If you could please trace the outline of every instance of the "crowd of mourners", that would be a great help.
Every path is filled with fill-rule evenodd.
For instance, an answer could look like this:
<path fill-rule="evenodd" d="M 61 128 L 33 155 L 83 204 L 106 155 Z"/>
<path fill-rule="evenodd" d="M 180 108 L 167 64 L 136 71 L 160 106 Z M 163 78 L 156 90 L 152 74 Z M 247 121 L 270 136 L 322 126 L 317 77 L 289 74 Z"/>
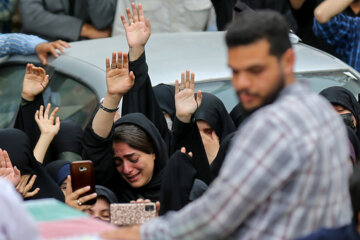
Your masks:
<path fill-rule="evenodd" d="M 39 239 L 35 223 L 24 214 L 21 197 L 25 200 L 54 198 L 103 221 L 110 221 L 110 204 L 155 202 L 159 217 L 140 225 L 120 228 L 101 235 L 107 239 L 360 239 L 360 171 L 358 167 L 360 159 L 360 104 L 351 91 L 339 86 L 330 87 L 317 94 L 312 92 L 307 84 L 297 81 L 293 72 L 295 56 L 288 34 L 292 30 L 306 43 L 336 56 L 360 71 L 360 1 L 346 0 L 287 0 L 281 1 L 247 0 L 145 0 L 141 3 L 119 0 L 92 0 L 64 1 L 11 0 L 0 3 L 1 33 L 0 38 L 0 56 L 15 54 L 37 54 L 42 64 L 46 66 L 48 55 L 64 54 L 72 41 L 121 35 L 126 38 L 129 48 L 105 58 L 107 91 L 85 130 L 69 120 L 60 120 L 57 114 L 60 109 L 44 102 L 43 93 L 51 80 L 43 67 L 27 64 L 21 92 L 21 103 L 12 128 L 0 129 L 0 211 L 0 239 Z M 195 90 L 195 73 L 186 69 L 172 85 L 161 84 L 153 87 L 149 75 L 145 48 L 152 32 L 211 31 L 226 30 L 226 42 L 228 49 L 228 63 L 233 75 L 232 84 L 241 102 L 229 113 L 220 99 L 213 94 Z M 88 194 L 90 186 L 73 191 L 70 173 L 70 163 L 84 159 L 93 161 L 95 171 L 96 193 Z M 22 33 L 11 33 L 10 19 L 17 5 L 22 21 Z M 85 203 L 92 199 L 97 200 L 93 206 Z M 21 223 L 29 227 L 18 228 Z"/>

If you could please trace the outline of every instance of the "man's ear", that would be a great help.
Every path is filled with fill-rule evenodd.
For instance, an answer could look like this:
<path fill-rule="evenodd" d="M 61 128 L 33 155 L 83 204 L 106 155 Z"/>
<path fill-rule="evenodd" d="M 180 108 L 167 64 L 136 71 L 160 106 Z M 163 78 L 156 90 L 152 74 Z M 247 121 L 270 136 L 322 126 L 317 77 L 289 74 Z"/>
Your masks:
<path fill-rule="evenodd" d="M 358 213 L 357 214 L 358 226 L 360 222 L 360 212 Z"/>
<path fill-rule="evenodd" d="M 290 76 L 293 75 L 294 68 L 295 62 L 295 53 L 293 49 L 294 48 L 289 48 L 283 55 L 281 58 L 281 65 L 283 68 L 284 73 L 286 76 Z"/>

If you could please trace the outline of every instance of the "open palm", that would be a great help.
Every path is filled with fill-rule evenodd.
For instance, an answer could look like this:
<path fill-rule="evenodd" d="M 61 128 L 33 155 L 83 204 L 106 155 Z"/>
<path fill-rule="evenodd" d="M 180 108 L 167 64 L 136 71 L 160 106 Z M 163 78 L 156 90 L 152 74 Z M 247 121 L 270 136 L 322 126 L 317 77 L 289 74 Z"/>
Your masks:
<path fill-rule="evenodd" d="M 107 57 L 106 62 L 106 82 L 109 94 L 123 95 L 127 93 L 131 89 L 134 84 L 135 77 L 133 72 L 129 72 L 128 61 L 128 56 L 125 52 L 123 55 L 120 51 L 118 54 L 118 58 L 116 61 L 116 53 L 113 53 L 112 58 L 112 63 L 110 68 L 110 61 Z"/>
<path fill-rule="evenodd" d="M 8 154 L 7 152 L 0 149 L 0 177 L 4 178 L 10 182 L 15 186 L 20 182 L 21 176 L 20 171 L 15 167 L 13 167 Z"/>
<path fill-rule="evenodd" d="M 194 78 L 195 78 L 194 73 L 189 74 L 191 73 L 187 69 L 186 73 L 186 77 L 184 72 L 181 75 L 181 83 L 179 87 L 179 82 L 180 81 L 176 80 L 175 89 L 175 99 L 176 115 L 179 116 L 192 116 L 200 105 L 202 99 L 202 95 L 200 91 L 198 93 L 197 100 L 195 97 L 194 93 L 195 89 Z"/>
<path fill-rule="evenodd" d="M 44 69 L 40 67 L 36 67 L 32 64 L 28 64 L 26 67 L 26 73 L 24 77 L 22 93 L 31 98 L 26 100 L 30 100 L 39 94 L 43 92 L 46 87 L 47 87 L 49 78 Z"/>
<path fill-rule="evenodd" d="M 126 32 L 126 35 L 129 47 L 131 48 L 139 46 L 145 46 L 150 36 L 151 32 L 151 28 L 149 19 L 145 19 L 144 14 L 144 12 L 141 4 L 138 5 L 138 10 L 136 7 L 135 3 L 132 3 L 132 9 L 133 13 L 132 15 L 130 9 L 126 9 L 129 23 L 126 20 L 124 16 L 122 14 L 121 18 Z"/>
<path fill-rule="evenodd" d="M 35 120 L 41 132 L 41 134 L 50 135 L 48 136 L 54 137 L 59 132 L 60 128 L 60 118 L 55 116 L 59 110 L 58 106 L 55 108 L 51 114 L 50 115 L 51 104 L 49 103 L 46 108 L 45 113 L 44 110 L 44 106 L 42 105 L 41 104 L 40 109 L 36 111 L 35 116 Z"/>

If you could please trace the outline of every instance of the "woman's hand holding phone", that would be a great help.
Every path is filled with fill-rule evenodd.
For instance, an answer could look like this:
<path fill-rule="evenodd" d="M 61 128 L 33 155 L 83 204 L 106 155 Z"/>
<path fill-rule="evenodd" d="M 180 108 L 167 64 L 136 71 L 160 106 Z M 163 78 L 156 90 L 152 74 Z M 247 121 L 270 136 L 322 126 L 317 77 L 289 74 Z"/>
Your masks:
<path fill-rule="evenodd" d="M 91 205 L 85 205 L 84 203 L 97 197 L 97 193 L 94 193 L 80 197 L 83 194 L 89 191 L 90 191 L 90 186 L 87 186 L 79 189 L 73 192 L 72 187 L 71 180 L 71 176 L 67 176 L 67 181 L 65 201 L 66 204 L 74 208 L 79 210 L 84 211 L 91 208 L 93 206 Z"/>

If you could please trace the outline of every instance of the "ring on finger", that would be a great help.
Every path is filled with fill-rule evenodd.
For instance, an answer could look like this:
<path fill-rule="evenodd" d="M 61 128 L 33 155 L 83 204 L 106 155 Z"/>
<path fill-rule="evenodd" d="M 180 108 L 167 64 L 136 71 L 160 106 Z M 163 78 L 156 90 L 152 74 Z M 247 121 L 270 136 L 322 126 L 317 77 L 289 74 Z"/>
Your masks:
<path fill-rule="evenodd" d="M 41 82 L 41 86 L 43 87 L 44 90 L 45 88 L 45 87 Z"/>
<path fill-rule="evenodd" d="M 117 67 L 115 63 L 112 63 L 111 66 L 112 69 L 115 69 Z"/>
<path fill-rule="evenodd" d="M 80 207 L 82 204 L 83 204 L 78 198 L 77 202 Z"/>

